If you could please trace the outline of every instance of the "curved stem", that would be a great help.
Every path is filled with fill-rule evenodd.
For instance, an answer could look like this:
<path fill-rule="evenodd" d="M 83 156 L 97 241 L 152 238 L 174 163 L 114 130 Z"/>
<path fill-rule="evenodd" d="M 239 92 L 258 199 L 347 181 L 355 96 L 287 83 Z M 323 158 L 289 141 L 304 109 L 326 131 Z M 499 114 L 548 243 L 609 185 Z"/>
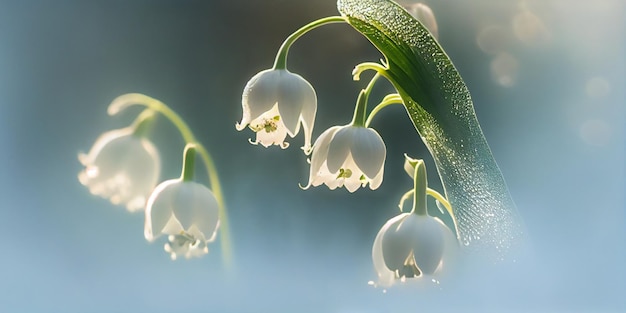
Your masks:
<path fill-rule="evenodd" d="M 211 156 L 202 144 L 198 142 L 189 127 L 180 116 L 161 101 L 145 95 L 137 93 L 131 93 L 117 97 L 109 106 L 107 110 L 109 115 L 115 115 L 127 108 L 134 105 L 140 105 L 160 113 L 173 123 L 180 133 L 186 144 L 195 144 L 196 151 L 199 153 L 205 165 L 209 179 L 210 185 L 218 203 L 220 223 L 220 240 L 222 251 L 222 256 L 224 263 L 229 267 L 231 263 L 231 245 L 229 231 L 227 212 L 216 167 Z"/>
<path fill-rule="evenodd" d="M 357 81 L 360 80 L 360 74 L 363 72 L 367 70 L 373 70 L 377 72 L 379 74 L 383 76 L 391 82 L 393 82 L 393 79 L 389 76 L 388 71 L 387 73 L 388 68 L 378 63 L 372 62 L 365 62 L 357 65 L 355 67 L 352 72 L 353 78 L 353 80 Z"/>
<path fill-rule="evenodd" d="M 181 181 L 193 181 L 196 150 L 196 143 L 188 143 L 185 147 L 183 155 L 183 163 L 181 177 Z"/>
<path fill-rule="evenodd" d="M 404 204 L 413 194 L 414 190 L 412 189 L 408 191 L 401 197 L 401 198 L 398 205 L 399 208 L 401 213 L 403 213 L 403 208 Z"/>
<path fill-rule="evenodd" d="M 422 160 L 418 160 L 415 167 L 414 176 L 414 183 L 413 206 L 411 213 L 419 215 L 428 215 L 427 210 L 427 201 L 426 197 L 427 183 L 427 175 L 424 163 Z"/>
<path fill-rule="evenodd" d="M 302 27 L 293 33 L 288 37 L 284 41 L 278 51 L 274 64 L 273 69 L 286 69 L 287 56 L 289 51 L 290 46 L 299 38 L 303 35 L 309 31 L 314 29 L 320 26 L 332 23 L 346 22 L 345 18 L 340 16 L 331 16 L 314 21 Z"/>
<path fill-rule="evenodd" d="M 428 195 L 434 198 L 442 204 L 455 223 L 456 225 L 456 220 L 450 204 L 443 196 L 433 189 L 427 188 L 427 195 Z"/>
<path fill-rule="evenodd" d="M 353 115 L 353 118 L 350 124 L 354 126 L 362 126 L 364 125 L 363 118 L 364 118 L 362 112 L 364 111 L 363 107 L 366 107 L 367 101 L 367 97 L 365 93 L 365 90 L 361 90 L 359 93 L 356 103 Z"/>
<path fill-rule="evenodd" d="M 438 192 L 430 188 L 426 188 L 426 194 L 436 199 L 438 202 L 442 204 L 448 214 L 451 218 L 456 229 L 456 219 L 449 201 Z M 404 194 L 401 198 L 398 205 L 400 209 L 400 213 L 404 211 L 402 209 L 404 204 L 414 193 L 414 189 L 411 189 Z M 441 209 L 442 214 L 445 213 Z"/>
<path fill-rule="evenodd" d="M 379 111 L 388 106 L 394 104 L 403 104 L 403 101 L 399 94 L 391 94 L 387 96 L 370 112 L 370 113 L 365 123 L 365 127 L 369 127 L 370 124 L 374 117 Z"/>
<path fill-rule="evenodd" d="M 367 114 L 367 107 L 369 96 L 371 92 L 376 81 L 380 76 L 377 72 L 368 84 L 365 89 L 361 90 L 357 99 L 354 112 L 353 119 L 350 125 L 358 126 L 362 127 L 365 126 Z"/>
<path fill-rule="evenodd" d="M 130 126 L 132 130 L 134 135 L 138 137 L 143 137 L 147 136 L 151 129 L 157 116 L 155 111 L 150 109 L 144 109 L 133 122 L 131 126 Z"/>
<path fill-rule="evenodd" d="M 232 253 L 232 248 L 231 244 L 228 217 L 226 206 L 224 201 L 223 194 L 216 167 L 209 153 L 202 145 L 198 145 L 197 149 L 206 167 L 212 189 L 217 201 L 219 209 L 220 227 L 220 241 L 222 252 L 224 262 L 228 265 L 231 265 Z"/>

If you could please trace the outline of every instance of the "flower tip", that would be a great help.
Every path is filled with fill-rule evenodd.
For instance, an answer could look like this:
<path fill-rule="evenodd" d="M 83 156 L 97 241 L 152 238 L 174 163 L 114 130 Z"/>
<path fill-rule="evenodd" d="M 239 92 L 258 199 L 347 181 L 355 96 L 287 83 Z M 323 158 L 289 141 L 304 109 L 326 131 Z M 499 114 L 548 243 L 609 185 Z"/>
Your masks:
<path fill-rule="evenodd" d="M 248 142 L 253 145 L 257 145 L 260 143 L 257 141 L 253 141 L 252 138 L 248 138 Z"/>
<path fill-rule="evenodd" d="M 152 233 L 152 230 L 150 229 L 146 229 L 144 232 L 144 236 L 147 241 L 149 242 L 153 242 L 155 238 Z"/>
<path fill-rule="evenodd" d="M 236 122 L 235 125 L 237 131 L 241 131 L 246 128 L 247 124 L 241 124 L 238 122 Z"/>
<path fill-rule="evenodd" d="M 351 193 L 353 193 L 357 190 L 358 190 L 360 186 L 357 184 L 353 186 L 352 184 L 344 184 L 344 185 L 346 189 L 347 190 Z"/>
<path fill-rule="evenodd" d="M 107 113 L 110 117 L 116 115 L 129 105 L 128 101 L 129 95 L 130 94 L 126 94 L 124 95 L 118 96 L 118 97 L 114 99 L 108 107 L 107 109 Z"/>
<path fill-rule="evenodd" d="M 360 73 L 363 71 L 358 67 L 360 66 L 356 66 L 352 71 L 352 77 L 354 81 L 359 81 L 360 79 Z"/>
<path fill-rule="evenodd" d="M 313 150 L 314 149 L 310 146 L 305 146 L 301 147 L 301 148 L 305 154 L 306 156 L 310 155 Z M 307 158 L 307 161 L 310 165 L 310 158 Z"/>
<path fill-rule="evenodd" d="M 145 95 L 138 93 L 128 93 L 117 97 L 111 103 L 107 109 L 108 115 L 112 116 L 117 114 L 126 108 L 134 104 L 143 104 L 155 101 L 155 99 Z"/>
<path fill-rule="evenodd" d="M 89 162 L 89 158 L 87 154 L 83 153 L 79 153 L 78 155 L 78 159 L 80 163 L 84 166 L 91 162 Z"/>
<path fill-rule="evenodd" d="M 87 175 L 85 171 L 82 171 L 78 173 L 78 179 L 81 184 L 85 186 L 88 186 L 88 182 L 89 182 Z"/>
<path fill-rule="evenodd" d="M 121 111 L 120 106 L 121 105 L 114 105 L 117 103 L 113 102 L 107 109 L 107 113 L 109 116 L 113 116 L 118 114 Z"/>
<path fill-rule="evenodd" d="M 309 182 L 306 186 L 302 186 L 299 182 L 298 184 L 299 188 L 303 190 L 307 190 L 311 187 L 311 183 Z"/>
<path fill-rule="evenodd" d="M 374 181 L 369 182 L 370 188 L 370 190 L 375 190 L 379 188 L 377 187 L 381 187 L 379 186 L 383 184 L 382 180 L 378 182 Z M 363 184 L 363 187 L 365 187 L 365 184 Z"/>
<path fill-rule="evenodd" d="M 409 162 L 414 165 L 415 164 L 419 161 L 420 161 L 419 159 L 415 159 L 411 157 L 406 153 L 404 153 L 405 160 L 408 162 Z"/>
<path fill-rule="evenodd" d="M 287 142 L 284 142 L 280 143 L 281 150 L 282 148 L 283 150 L 288 148 L 289 147 L 289 143 Z"/>

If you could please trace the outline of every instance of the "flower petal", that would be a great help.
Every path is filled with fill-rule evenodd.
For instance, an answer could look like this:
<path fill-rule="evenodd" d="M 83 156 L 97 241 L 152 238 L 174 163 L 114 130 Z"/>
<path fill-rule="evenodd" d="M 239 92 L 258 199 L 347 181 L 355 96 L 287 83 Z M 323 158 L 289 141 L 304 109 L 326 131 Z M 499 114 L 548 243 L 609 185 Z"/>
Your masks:
<path fill-rule="evenodd" d="M 342 126 L 335 126 L 330 128 L 325 131 L 319 136 L 315 142 L 311 158 L 310 176 L 309 183 L 313 182 L 319 176 L 325 174 L 331 174 L 326 166 L 322 172 L 322 165 L 327 161 L 327 157 L 329 149 L 329 145 L 335 134 Z"/>
<path fill-rule="evenodd" d="M 384 142 L 378 133 L 373 128 L 355 127 L 353 129 L 353 139 L 351 147 L 351 154 L 356 164 L 366 177 L 371 179 L 379 174 L 383 169 L 386 156 L 386 148 Z"/>
<path fill-rule="evenodd" d="M 442 261 L 445 245 L 444 231 L 449 231 L 445 225 L 438 219 L 427 215 L 423 216 L 413 214 L 406 219 L 407 235 L 410 234 L 414 253 L 415 262 L 418 268 L 425 274 L 433 274 L 439 266 L 440 262 Z"/>
<path fill-rule="evenodd" d="M 191 181 L 179 181 L 176 192 L 173 195 L 172 210 L 174 215 L 185 231 L 189 229 L 194 222 L 194 209 L 196 205 L 198 205 L 199 200 L 198 198 L 202 191 L 197 188 L 198 183 Z"/>
<path fill-rule="evenodd" d="M 282 120 L 281 119 L 275 120 L 274 118 L 280 114 L 278 111 L 277 104 L 272 109 L 267 112 L 263 114 L 257 119 L 252 121 L 251 125 L 258 128 L 258 131 L 256 131 L 256 143 L 261 143 L 264 147 L 268 147 L 272 145 L 280 145 L 281 147 L 286 144 L 284 141 L 287 135 L 287 131 Z M 265 125 L 268 121 L 272 122 L 274 127 L 267 130 L 265 129 Z"/>
<path fill-rule="evenodd" d="M 287 131 L 291 137 L 295 136 L 299 130 L 299 123 L 304 104 L 311 105 L 311 101 L 315 107 L 316 105 L 316 96 L 313 87 L 303 78 L 299 74 L 292 73 L 287 70 L 276 70 L 279 74 L 280 85 L 277 91 L 277 97 L 278 109 L 283 122 L 287 129 Z"/>
<path fill-rule="evenodd" d="M 307 92 L 308 95 L 303 95 L 303 101 L 301 117 L 304 135 L 304 142 L 303 149 L 307 155 L 310 153 L 312 136 L 317 108 L 317 100 L 316 96 L 315 91 L 311 85 L 312 94 Z"/>
<path fill-rule="evenodd" d="M 219 223 L 219 212 L 217 200 L 209 188 L 201 184 L 196 183 L 193 188 L 195 188 L 194 195 L 195 193 L 195 202 L 193 208 L 193 223 L 192 228 L 197 228 L 200 233 L 202 233 L 202 240 L 212 241 L 216 233 Z"/>
<path fill-rule="evenodd" d="M 269 69 L 260 72 L 253 76 L 248 82 L 244 88 L 242 96 L 242 102 L 243 116 L 241 121 L 236 128 L 239 130 L 243 130 L 245 126 L 265 112 L 271 109 L 277 103 L 277 91 L 279 87 L 280 79 L 280 72 Z"/>
<path fill-rule="evenodd" d="M 397 227 L 397 224 L 403 219 L 410 213 L 403 213 L 399 215 L 394 217 L 385 223 L 378 233 L 374 241 L 372 252 L 373 264 L 378 276 L 378 285 L 385 287 L 389 287 L 394 283 L 395 279 L 395 273 L 387 267 L 383 254 L 383 238 L 385 234 L 389 229 L 393 227 Z"/>
<path fill-rule="evenodd" d="M 382 239 L 383 257 L 386 265 L 389 270 L 396 271 L 402 271 L 405 265 L 405 262 L 412 252 L 414 248 L 412 243 L 411 225 L 406 225 L 407 220 L 412 214 L 408 214 L 402 219 L 391 225 L 384 234 Z"/>
<path fill-rule="evenodd" d="M 369 185 L 370 189 L 372 190 L 376 190 L 381 184 L 383 180 L 384 172 L 382 169 L 381 170 L 374 178 L 370 180 Z"/>
<path fill-rule="evenodd" d="M 172 208 L 173 202 L 173 198 L 179 179 L 175 179 L 173 180 L 168 180 L 160 184 L 155 188 L 148 201 L 145 212 L 145 222 L 144 235 L 147 241 L 151 241 L 162 234 L 163 231 L 173 214 Z"/>
<path fill-rule="evenodd" d="M 335 180 L 339 180 L 343 181 L 343 185 L 351 193 L 356 191 L 360 187 L 367 181 L 361 180 L 362 173 L 354 161 L 351 154 L 349 154 L 346 159 L 345 163 L 340 167 L 347 171 L 351 172 L 349 176 L 339 178 L 335 174 Z"/>
<path fill-rule="evenodd" d="M 336 132 L 330 143 L 328 152 L 327 161 L 328 168 L 331 173 L 335 173 L 339 171 L 340 167 L 344 164 L 350 152 L 350 148 L 353 140 L 356 127 L 348 126 L 343 126 Z"/>
<path fill-rule="evenodd" d="M 97 139 L 89 153 L 79 155 L 80 162 L 85 166 L 85 170 L 78 174 L 79 181 L 89 189 L 91 193 L 108 199 L 114 204 L 124 204 L 130 212 L 144 209 L 147 197 L 157 183 L 160 169 L 160 160 L 158 152 L 152 143 L 147 139 L 133 135 L 130 127 L 106 132 Z"/>

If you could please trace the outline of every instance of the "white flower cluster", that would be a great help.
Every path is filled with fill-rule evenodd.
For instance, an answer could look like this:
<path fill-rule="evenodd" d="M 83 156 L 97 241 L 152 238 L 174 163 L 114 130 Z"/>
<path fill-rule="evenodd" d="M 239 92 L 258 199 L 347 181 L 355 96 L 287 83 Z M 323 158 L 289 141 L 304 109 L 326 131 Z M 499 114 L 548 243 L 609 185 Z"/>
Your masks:
<path fill-rule="evenodd" d="M 289 144 L 284 141 L 288 133 L 292 138 L 298 133 L 301 123 L 304 130 L 305 142 L 302 148 L 307 155 L 312 153 L 310 176 L 308 186 L 326 185 L 331 189 L 344 186 L 351 192 L 368 184 L 372 190 L 377 189 L 382 183 L 386 153 L 385 145 L 381 137 L 374 129 L 355 125 L 335 126 L 328 129 L 321 134 L 311 147 L 311 140 L 317 105 L 316 95 L 312 86 L 299 75 L 291 73 L 287 70 L 272 69 L 262 71 L 251 78 L 244 88 L 242 99 L 243 119 L 235 126 L 240 132 L 247 126 L 256 133 L 257 139 L 251 143 L 265 146 L 276 145 L 286 148 Z"/>
<path fill-rule="evenodd" d="M 363 90 L 357 102 L 354 121 L 347 125 L 329 127 L 310 145 L 316 109 L 316 97 L 312 86 L 300 76 L 285 70 L 269 69 L 256 74 L 245 87 L 242 98 L 243 117 L 236 130 L 242 131 L 247 125 L 257 134 L 257 140 L 250 143 L 266 146 L 275 145 L 285 148 L 289 145 L 284 141 L 288 133 L 293 138 L 297 133 L 301 122 L 305 132 L 305 142 L 303 148 L 306 154 L 311 154 L 309 182 L 303 189 L 324 184 L 333 190 L 344 186 L 350 193 L 368 185 L 373 191 L 382 184 L 386 154 L 386 146 L 380 135 L 372 128 L 366 127 L 367 123 L 354 123 L 360 111 L 366 109 L 359 106 L 361 98 L 370 91 Z M 378 277 L 377 286 L 388 287 L 399 281 L 434 281 L 448 271 L 456 250 L 457 239 L 451 230 L 439 218 L 430 216 L 426 209 L 426 176 L 422 160 L 414 160 L 407 157 L 404 170 L 415 180 L 414 203 L 419 198 L 421 209 L 415 210 L 416 202 L 412 213 L 403 213 L 387 221 L 375 237 L 372 253 L 373 261 Z M 417 167 L 421 166 L 420 176 L 416 177 Z"/>
<path fill-rule="evenodd" d="M 182 255 L 186 258 L 198 257 L 208 253 L 207 244 L 214 240 L 219 226 L 219 210 L 216 198 L 210 189 L 199 183 L 182 179 L 167 180 L 158 185 L 161 164 L 158 152 L 154 145 L 146 136 L 145 128 L 153 122 L 153 114 L 141 115 L 130 127 L 106 132 L 98 138 L 88 154 L 79 154 L 79 160 L 85 168 L 78 175 L 79 181 L 88 188 L 92 194 L 100 196 L 117 205 L 124 205 L 130 212 L 145 211 L 145 239 L 152 241 L 161 235 L 167 235 L 169 242 L 165 244 L 165 251 L 169 253 L 173 260 Z"/>

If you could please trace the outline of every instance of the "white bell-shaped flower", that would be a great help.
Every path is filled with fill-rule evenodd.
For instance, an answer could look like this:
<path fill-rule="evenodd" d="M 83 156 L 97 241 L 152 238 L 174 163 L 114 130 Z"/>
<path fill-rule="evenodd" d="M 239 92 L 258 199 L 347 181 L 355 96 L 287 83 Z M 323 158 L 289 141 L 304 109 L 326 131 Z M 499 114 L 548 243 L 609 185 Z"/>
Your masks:
<path fill-rule="evenodd" d="M 356 191 L 360 186 L 365 187 L 369 182 L 369 187 L 373 190 L 378 188 L 382 184 L 386 154 L 386 147 L 381 137 L 374 129 L 350 125 L 331 127 L 319 136 L 314 145 L 311 160 L 310 176 L 308 184 L 305 188 L 325 184 L 331 189 L 344 186 L 350 192 Z"/>
<path fill-rule="evenodd" d="M 211 242 L 215 239 L 219 224 L 218 203 L 211 190 L 201 184 L 191 181 L 185 181 L 181 179 L 171 179 L 158 185 L 150 197 L 146 209 L 146 216 L 144 233 L 146 240 L 151 241 L 163 234 L 168 236 L 169 242 L 165 244 L 165 251 L 171 254 L 171 258 L 175 259 L 181 255 L 187 258 L 198 257 L 208 253 L 207 243 Z"/>
<path fill-rule="evenodd" d="M 241 131 L 247 126 L 256 133 L 256 141 L 249 141 L 254 144 L 260 144 L 266 147 L 277 144 L 283 148 L 287 148 L 289 144 L 285 140 L 287 134 L 293 138 L 298 134 L 301 122 L 303 128 L 305 140 L 303 151 L 308 152 L 311 148 L 311 138 L 317 107 L 317 101 L 315 91 L 309 82 L 300 76 L 285 69 L 268 69 L 260 72 L 251 78 L 244 88 L 242 99 L 243 116 L 241 122 L 236 125 L 237 130 Z"/>
<path fill-rule="evenodd" d="M 405 282 L 409 279 L 413 279 L 433 281 L 446 273 L 450 268 L 457 252 L 458 245 L 455 236 L 445 224 L 438 218 L 427 215 L 420 215 L 412 213 L 403 213 L 387 221 L 377 235 L 373 245 L 372 254 L 374 266 L 378 276 L 378 285 L 382 287 L 389 287 L 398 281 Z"/>
<path fill-rule="evenodd" d="M 160 169 L 160 159 L 157 150 L 149 140 L 142 136 L 136 135 L 133 127 L 105 132 L 96 141 L 88 154 L 79 154 L 78 159 L 86 168 L 77 175 L 80 183 L 88 187 L 91 193 L 110 200 L 113 204 L 126 206 L 129 211 L 136 211 L 144 209 L 147 197 L 156 185 L 158 181 Z"/>

